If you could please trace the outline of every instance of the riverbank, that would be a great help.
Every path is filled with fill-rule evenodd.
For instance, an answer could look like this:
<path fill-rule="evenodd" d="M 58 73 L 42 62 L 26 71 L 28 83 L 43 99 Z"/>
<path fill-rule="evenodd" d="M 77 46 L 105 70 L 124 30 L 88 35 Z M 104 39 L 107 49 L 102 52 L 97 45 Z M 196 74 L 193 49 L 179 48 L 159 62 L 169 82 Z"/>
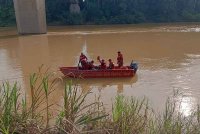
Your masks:
<path fill-rule="evenodd" d="M 133 97 L 128 97 L 118 94 L 115 99 L 112 105 L 112 110 L 110 113 L 105 111 L 104 105 L 97 96 L 95 100 L 86 104 L 85 101 L 90 93 L 90 91 L 84 91 L 79 88 L 70 81 L 66 81 L 63 79 L 56 77 L 54 73 L 44 70 L 41 67 L 38 72 L 32 74 L 29 79 L 30 83 L 28 89 L 26 90 L 29 94 L 22 92 L 19 87 L 21 86 L 16 83 L 12 84 L 7 82 L 1 84 L 0 93 L 0 131 L 2 134 L 15 133 L 56 133 L 71 133 L 75 134 L 80 133 L 96 133 L 103 134 L 107 133 L 122 134 L 130 134 L 137 133 L 152 134 L 156 133 L 160 134 L 171 133 L 175 134 L 188 133 L 199 133 L 200 131 L 199 124 L 200 126 L 200 110 L 199 105 L 187 116 L 180 112 L 181 106 L 181 102 L 176 100 L 173 96 L 168 98 L 165 104 L 165 110 L 159 114 L 149 106 L 149 102 L 152 101 L 145 98 L 138 99 Z M 57 104 L 50 103 L 49 100 L 53 99 L 52 93 L 58 90 L 62 90 L 63 92 L 62 102 Z M 181 94 L 177 92 L 174 92 L 174 96 Z M 59 85 L 63 83 L 63 87 Z"/>

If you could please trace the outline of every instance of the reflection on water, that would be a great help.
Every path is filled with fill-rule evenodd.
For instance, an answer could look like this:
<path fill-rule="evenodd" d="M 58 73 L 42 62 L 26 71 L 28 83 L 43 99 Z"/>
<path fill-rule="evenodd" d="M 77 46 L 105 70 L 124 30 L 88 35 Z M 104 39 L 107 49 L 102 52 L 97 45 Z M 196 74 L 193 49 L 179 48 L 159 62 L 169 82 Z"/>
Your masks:
<path fill-rule="evenodd" d="M 29 82 L 28 77 L 33 72 L 42 64 L 50 67 L 52 71 L 56 72 L 58 76 L 63 76 L 58 70 L 58 66 L 77 66 L 80 53 L 83 52 L 97 64 L 96 57 L 100 56 L 106 60 L 110 58 L 116 63 L 117 51 L 121 50 L 124 56 L 124 61 L 127 66 L 133 59 L 139 63 L 139 69 L 136 76 L 133 78 L 97 79 L 74 80 L 75 82 L 82 90 L 92 90 L 93 94 L 92 93 L 87 101 L 91 101 L 94 99 L 94 95 L 101 95 L 102 101 L 110 108 L 111 101 L 118 93 L 130 96 L 142 97 L 145 96 L 150 99 L 151 104 L 154 108 L 159 110 L 164 108 L 165 101 L 169 95 L 173 94 L 173 90 L 177 89 L 183 92 L 184 98 L 176 98 L 181 101 L 179 111 L 186 116 L 188 116 L 199 101 L 200 93 L 199 81 L 200 79 L 200 38 L 199 24 L 193 24 L 189 25 L 185 24 L 174 25 L 166 24 L 161 24 L 159 25 L 140 25 L 96 26 L 83 26 L 61 27 L 50 27 L 48 34 L 44 35 L 17 36 L 16 31 L 11 29 L 5 30 L 6 29 L 0 30 L 0 78 L 1 82 L 5 80 L 15 81 L 16 80 L 20 82 L 24 90 L 29 94 L 28 85 Z M 57 90 L 53 97 L 52 102 L 60 102 L 63 90 Z"/>
<path fill-rule="evenodd" d="M 186 116 L 186 117 L 191 115 L 193 110 L 195 110 L 195 109 L 197 105 L 196 100 L 194 98 L 190 97 L 180 97 L 179 99 L 178 97 L 178 102 L 179 112 L 185 116 Z"/>
<path fill-rule="evenodd" d="M 95 88 L 96 88 L 100 91 L 101 90 L 105 90 L 107 88 L 111 88 L 115 89 L 118 93 L 122 93 L 124 89 L 125 86 L 128 86 L 133 87 L 133 84 L 137 82 L 138 77 L 136 73 L 135 77 L 131 78 L 110 78 L 104 79 L 104 78 L 84 79 L 72 79 L 68 78 L 64 80 L 69 81 L 71 81 L 72 80 L 74 84 L 75 84 L 81 87 L 81 89 L 89 90 Z"/>

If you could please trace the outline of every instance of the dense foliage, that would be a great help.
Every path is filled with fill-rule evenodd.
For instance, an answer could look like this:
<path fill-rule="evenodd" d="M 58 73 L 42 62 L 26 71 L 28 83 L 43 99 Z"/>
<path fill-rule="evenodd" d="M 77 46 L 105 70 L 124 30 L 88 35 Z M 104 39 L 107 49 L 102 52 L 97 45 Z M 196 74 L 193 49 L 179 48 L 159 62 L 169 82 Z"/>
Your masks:
<path fill-rule="evenodd" d="M 69 8 L 70 6 L 70 0 L 46 0 L 46 8 L 47 20 L 48 24 L 90 24 L 127 24 L 134 23 L 157 22 L 181 22 L 185 21 L 189 22 L 200 21 L 200 0 L 83 0 L 79 0 L 79 5 L 81 10 L 80 14 L 70 14 Z M 12 0 L 0 0 L 0 26 L 11 24 L 13 24 L 14 20 L 14 13 Z"/>
<path fill-rule="evenodd" d="M 15 23 L 15 19 L 14 8 L 13 1 L 11 0 L 0 0 L 0 26 L 5 26 L 14 25 Z"/>

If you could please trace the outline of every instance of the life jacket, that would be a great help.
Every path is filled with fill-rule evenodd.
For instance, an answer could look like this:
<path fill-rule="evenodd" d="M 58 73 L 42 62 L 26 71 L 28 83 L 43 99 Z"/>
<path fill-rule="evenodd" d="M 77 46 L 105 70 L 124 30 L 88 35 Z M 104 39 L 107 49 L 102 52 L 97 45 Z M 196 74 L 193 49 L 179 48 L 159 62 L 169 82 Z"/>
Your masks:
<path fill-rule="evenodd" d="M 90 62 L 88 64 L 88 69 L 91 70 L 95 68 L 95 65 Z"/>
<path fill-rule="evenodd" d="M 85 70 L 89 69 L 89 65 L 87 61 L 85 60 L 87 59 L 82 59 L 81 61 L 82 69 Z"/>
<path fill-rule="evenodd" d="M 111 62 L 109 62 L 109 66 L 108 69 L 114 69 L 114 64 L 111 60 Z"/>
<path fill-rule="evenodd" d="M 106 63 L 105 62 L 101 62 L 100 68 L 102 69 L 106 69 Z"/>
<path fill-rule="evenodd" d="M 80 60 L 81 61 L 85 59 L 87 62 L 87 57 L 84 55 L 80 55 L 79 61 Z"/>

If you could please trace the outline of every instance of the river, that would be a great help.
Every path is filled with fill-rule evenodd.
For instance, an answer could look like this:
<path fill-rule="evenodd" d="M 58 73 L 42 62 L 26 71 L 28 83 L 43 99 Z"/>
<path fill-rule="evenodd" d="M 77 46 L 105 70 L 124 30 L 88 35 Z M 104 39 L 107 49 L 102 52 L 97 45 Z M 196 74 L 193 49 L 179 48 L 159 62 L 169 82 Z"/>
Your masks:
<path fill-rule="evenodd" d="M 138 71 L 135 77 L 131 78 L 99 79 L 79 80 L 78 85 L 84 90 L 90 90 L 94 93 L 89 96 L 93 98 L 94 94 L 101 95 L 101 100 L 110 107 L 111 102 L 118 93 L 128 96 L 134 96 L 140 98 L 146 96 L 149 100 L 151 106 L 159 110 L 163 108 L 168 96 L 172 96 L 174 90 L 178 90 L 182 93 L 180 98 L 178 97 L 175 99 L 180 99 L 181 103 L 179 111 L 186 116 L 189 116 L 194 107 L 198 104 L 200 95 L 200 87 L 199 83 L 200 79 L 200 24 L 190 23 L 181 23 L 179 24 L 152 24 L 130 25 L 87 26 L 70 26 L 48 27 L 48 33 L 41 35 L 34 35 L 18 36 L 17 33 L 16 28 L 0 28 L 0 82 L 6 81 L 18 81 L 24 91 L 28 85 L 28 78 L 30 74 L 37 70 L 39 66 L 43 64 L 49 67 L 58 74 L 62 76 L 58 71 L 58 66 L 77 66 L 79 54 L 83 51 L 90 59 L 94 59 L 97 65 L 96 57 L 100 56 L 106 60 L 112 58 L 116 63 L 117 51 L 121 51 L 124 57 L 124 64 L 129 65 L 132 60 L 136 61 L 139 65 Z M 59 103 L 61 101 L 63 90 L 56 90 L 52 100 Z"/>

